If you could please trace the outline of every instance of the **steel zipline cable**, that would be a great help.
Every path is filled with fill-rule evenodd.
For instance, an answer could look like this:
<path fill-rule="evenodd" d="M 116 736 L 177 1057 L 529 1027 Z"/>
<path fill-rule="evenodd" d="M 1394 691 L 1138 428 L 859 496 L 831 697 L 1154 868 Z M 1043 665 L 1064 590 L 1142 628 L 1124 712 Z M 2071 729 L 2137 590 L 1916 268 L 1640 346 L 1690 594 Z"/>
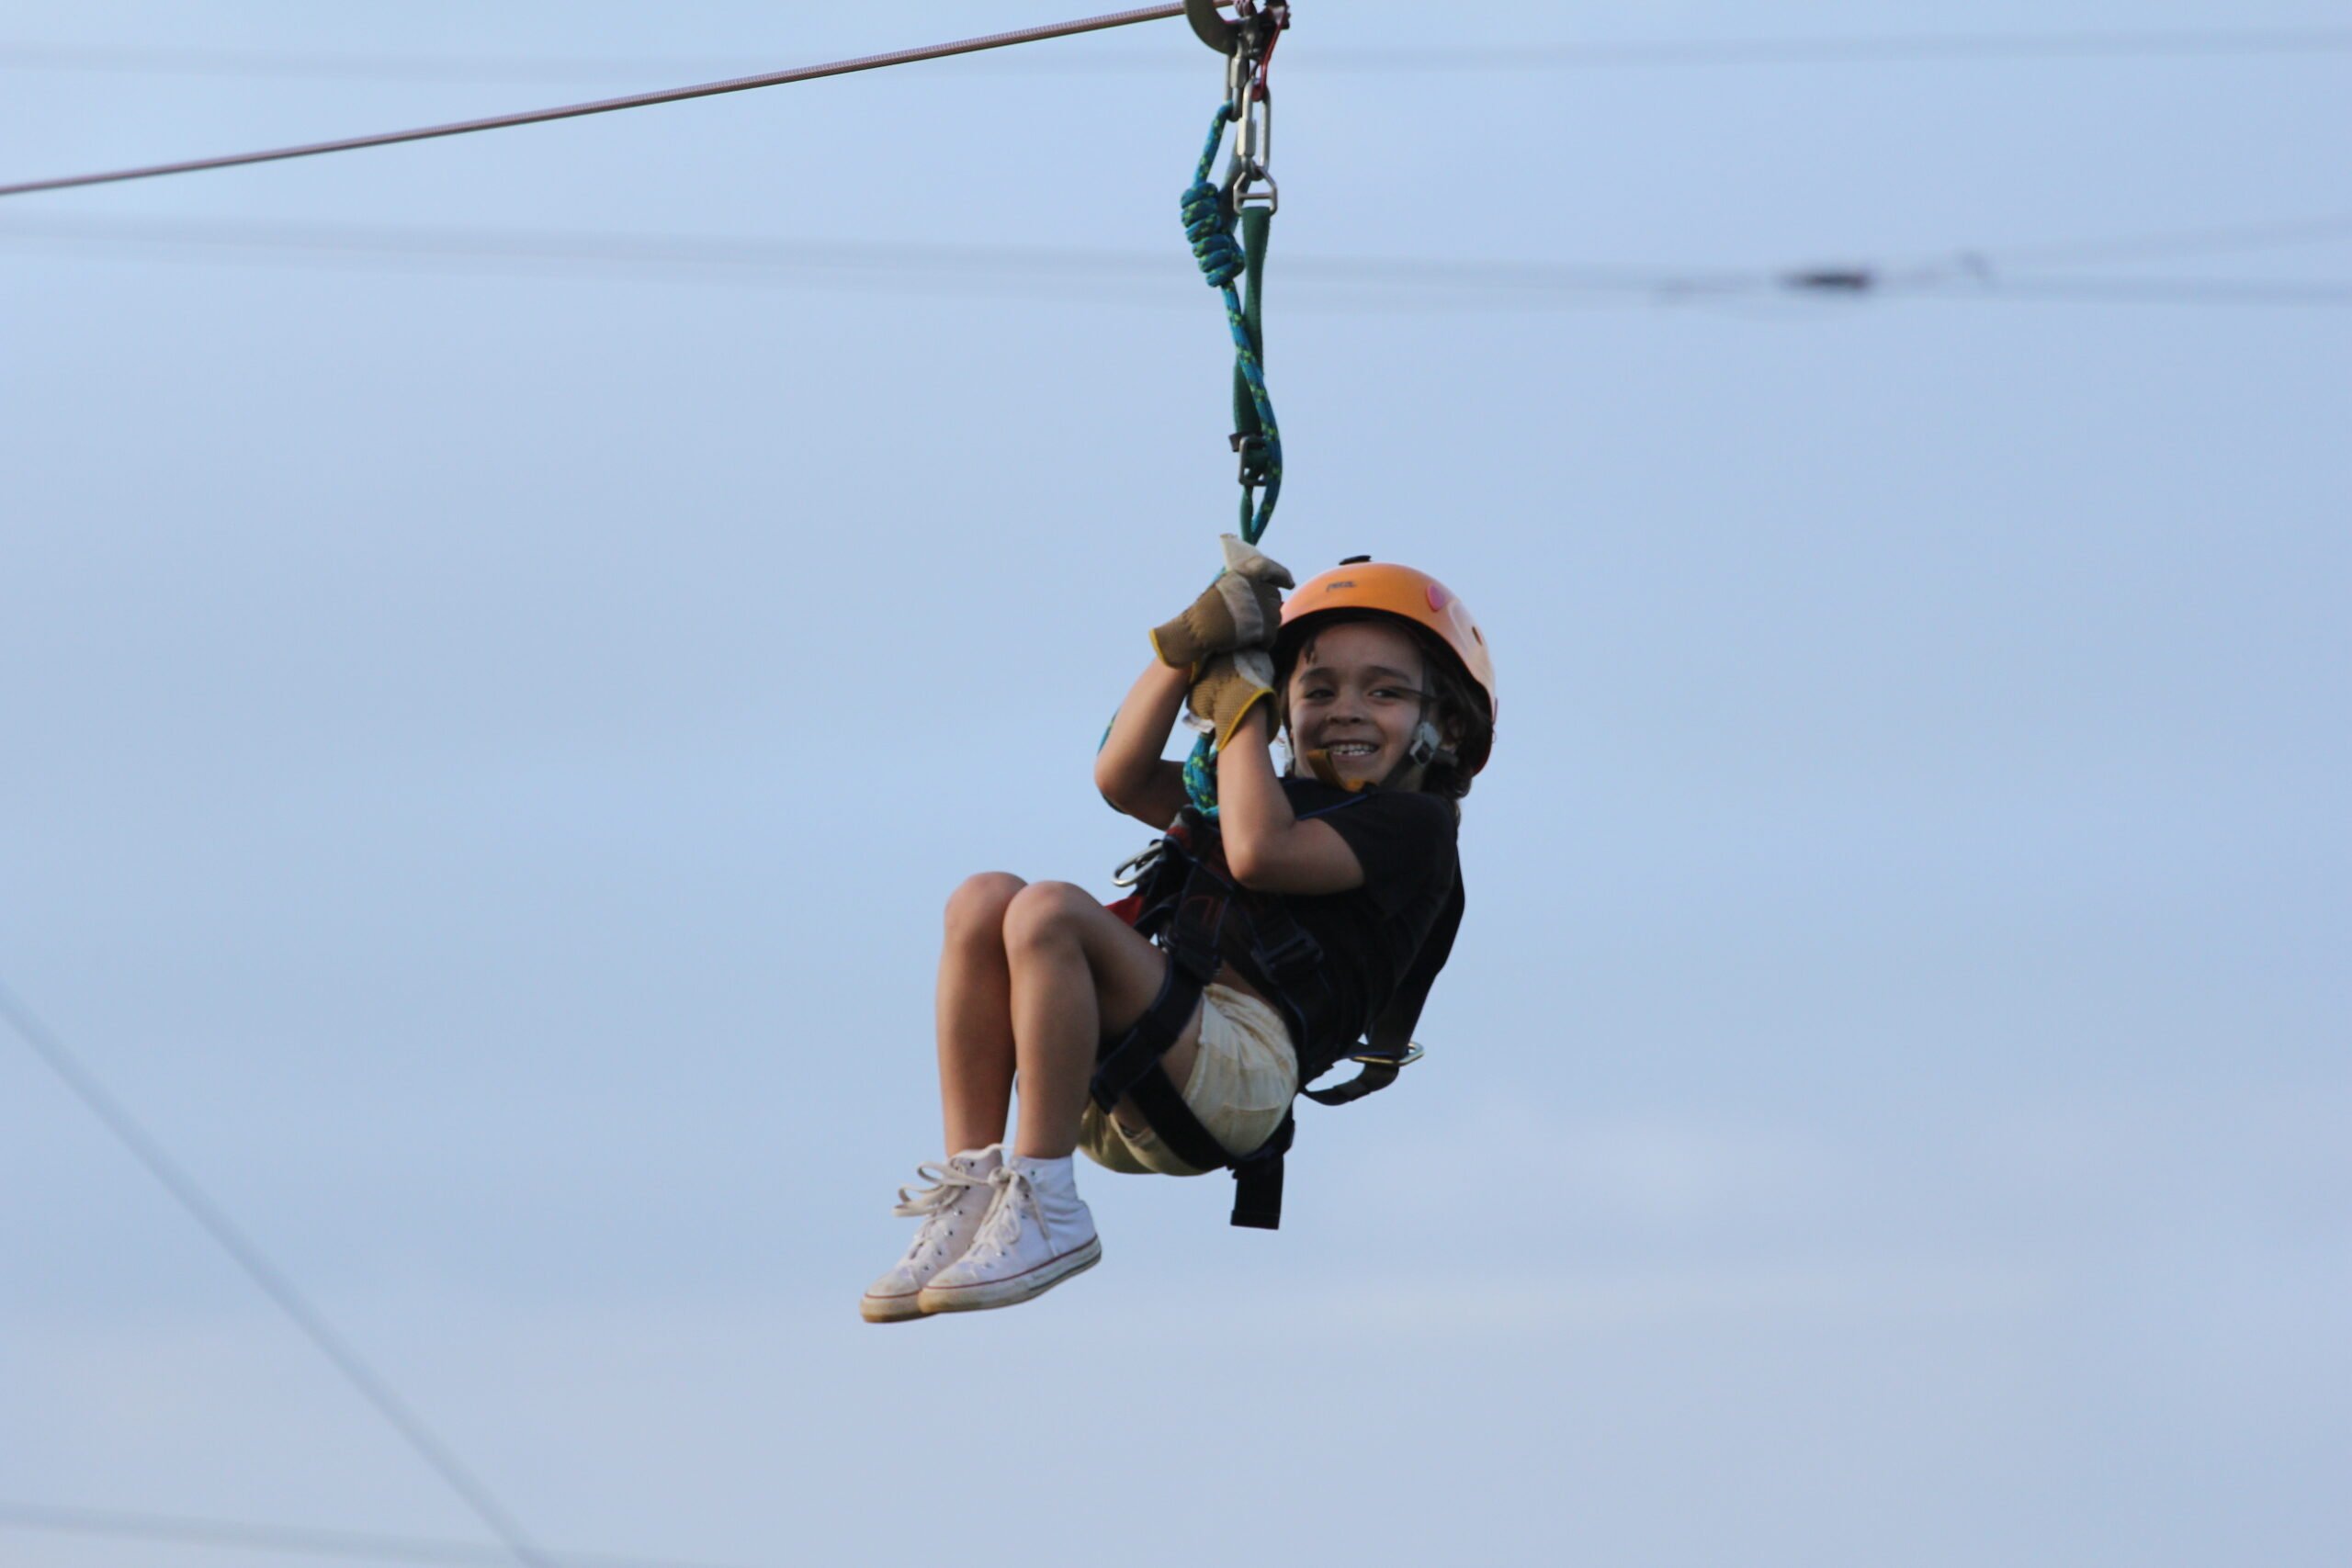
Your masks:
<path fill-rule="evenodd" d="M 555 1568 L 551 1561 L 529 1539 L 513 1514 L 341 1335 L 214 1201 L 69 1052 L 61 1039 L 11 991 L 0 984 L 0 1017 L 62 1081 L 71 1091 L 195 1219 L 502 1542 L 510 1557 L 529 1568 Z"/>
<path fill-rule="evenodd" d="M 791 84 L 1006 47 L 1182 16 L 1185 7 L 1180 3 L 1158 6 L 751 76 L 427 127 L 246 152 L 0 186 L 0 197 L 243 165 L 426 140 L 612 112 Z"/>
<path fill-rule="evenodd" d="M 1589 70 L 1973 63 L 2074 60 L 2329 60 L 2352 51 L 2352 28 L 2305 28 L 1860 35 L 1561 42 L 1338 46 L 1322 49 L 1302 67 L 1306 73 L 1517 73 Z M 164 45 L 112 45 L 29 42 L 0 45 L 0 69 L 397 82 L 578 81 L 632 78 L 650 73 L 704 73 L 739 70 L 744 62 L 713 58 L 478 56 L 266 51 Z M 1003 62 L 1017 69 L 1096 73 L 1177 70 L 1176 56 L 1133 51 L 1076 60 L 1045 57 Z"/>

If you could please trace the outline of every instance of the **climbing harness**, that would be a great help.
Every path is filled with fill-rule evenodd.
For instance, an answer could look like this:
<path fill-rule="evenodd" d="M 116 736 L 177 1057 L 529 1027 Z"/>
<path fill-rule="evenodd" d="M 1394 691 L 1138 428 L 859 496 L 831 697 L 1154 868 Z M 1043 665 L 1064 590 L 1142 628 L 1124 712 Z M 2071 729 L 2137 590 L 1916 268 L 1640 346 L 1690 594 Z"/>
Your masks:
<path fill-rule="evenodd" d="M 1213 0 L 1186 0 L 1186 15 L 1197 36 L 1226 57 L 1226 85 L 1191 183 L 1182 196 L 1180 209 L 1186 238 L 1207 283 L 1221 291 L 1236 357 L 1231 398 L 1235 428 L 1229 441 L 1238 459 L 1240 536 L 1253 546 L 1262 537 L 1280 497 L 1283 452 L 1263 372 L 1262 279 L 1272 219 L 1279 205 L 1279 188 L 1271 172 L 1272 97 L 1267 75 L 1274 48 L 1291 20 L 1289 5 L 1278 0 L 1261 6 L 1238 0 L 1236 20 L 1226 19 Z M 1214 817 L 1216 745 L 1204 735 L 1183 765 L 1187 796 L 1202 814 Z M 1211 175 L 1228 124 L 1234 125 L 1233 149 L 1221 180 L 1212 183 Z"/>
<path fill-rule="evenodd" d="M 1279 1225 L 1283 1158 L 1295 1134 L 1291 1114 L 1260 1149 L 1236 1154 L 1223 1148 L 1194 1116 L 1162 1065 L 1219 966 L 1227 917 L 1242 920 L 1236 966 L 1274 1003 L 1296 1043 L 1329 1038 L 1329 984 L 1320 946 L 1277 896 L 1254 894 L 1236 882 L 1224 863 L 1216 820 L 1195 807 L 1183 810 L 1166 834 L 1114 873 L 1114 884 L 1136 890 L 1111 908 L 1167 952 L 1169 964 L 1159 994 L 1136 1023 L 1100 1049 L 1090 1093 L 1106 1115 L 1124 1095 L 1170 1150 L 1198 1169 L 1230 1168 L 1238 1181 L 1232 1224 L 1268 1230 Z M 1411 568 L 1355 556 L 1305 582 L 1283 604 L 1282 638 L 1302 640 L 1315 622 L 1331 617 L 1382 616 L 1405 623 L 1434 636 L 1484 702 L 1489 724 L 1464 737 L 1453 764 L 1475 774 L 1491 753 L 1491 722 L 1498 709 L 1494 664 L 1482 632 L 1465 605 L 1436 579 Z M 1329 1089 L 1303 1089 L 1306 1097 L 1325 1105 L 1346 1104 L 1385 1088 L 1425 1053 L 1410 1037 L 1435 979 L 1450 955 L 1465 905 L 1458 871 L 1436 919 L 1353 1060 L 1363 1071 Z M 1426 693 L 1415 748 L 1421 762 L 1437 759 L 1441 745 Z M 1327 816 L 1371 798 L 1353 792 L 1346 799 L 1306 817 Z"/>
<path fill-rule="evenodd" d="M 1332 1004 L 1322 947 L 1276 897 L 1255 896 L 1231 878 L 1214 821 L 1188 807 L 1161 839 L 1114 872 L 1114 883 L 1136 890 L 1111 908 L 1167 953 L 1167 969 L 1155 1000 L 1125 1033 L 1102 1043 L 1089 1094 L 1105 1116 L 1125 1097 L 1172 1154 L 1201 1171 L 1230 1168 L 1237 1180 L 1232 1225 L 1273 1230 L 1280 1223 L 1284 1156 L 1295 1137 L 1295 1114 L 1288 1111 L 1264 1145 L 1238 1154 L 1227 1150 L 1193 1114 L 1162 1062 L 1181 1035 L 1222 963 L 1220 949 L 1227 919 L 1238 917 L 1246 938 L 1245 974 L 1275 1005 L 1295 1042 L 1313 1039 Z M 1458 875 L 1438 918 L 1392 998 L 1372 1027 L 1364 1050 L 1349 1057 L 1363 1068 L 1356 1077 L 1327 1089 L 1303 1089 L 1305 1096 L 1327 1106 L 1346 1104 L 1385 1088 L 1423 1052 L 1410 1038 L 1426 998 L 1453 943 L 1464 905 Z M 1309 817 L 1342 810 L 1367 798 L 1359 795 Z"/>

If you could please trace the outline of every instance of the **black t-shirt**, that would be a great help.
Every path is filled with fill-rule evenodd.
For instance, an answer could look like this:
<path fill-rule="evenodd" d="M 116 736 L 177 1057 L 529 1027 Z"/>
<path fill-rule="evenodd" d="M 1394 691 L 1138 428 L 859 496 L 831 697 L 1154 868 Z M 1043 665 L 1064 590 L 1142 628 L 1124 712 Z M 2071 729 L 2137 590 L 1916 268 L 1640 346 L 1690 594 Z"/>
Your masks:
<path fill-rule="evenodd" d="M 1346 841 L 1365 873 L 1363 886 L 1340 893 L 1318 896 L 1248 894 L 1250 901 L 1277 901 L 1314 939 L 1323 953 L 1314 996 L 1301 996 L 1306 1035 L 1295 1041 L 1303 1081 L 1312 1080 L 1351 1053 L 1391 998 L 1438 919 L 1458 878 L 1456 807 L 1443 797 L 1420 792 L 1372 790 L 1352 794 L 1312 780 L 1285 777 L 1281 782 L 1295 817 L 1327 821 Z M 1225 953 L 1255 985 L 1274 993 L 1245 956 L 1246 939 L 1236 932 Z"/>

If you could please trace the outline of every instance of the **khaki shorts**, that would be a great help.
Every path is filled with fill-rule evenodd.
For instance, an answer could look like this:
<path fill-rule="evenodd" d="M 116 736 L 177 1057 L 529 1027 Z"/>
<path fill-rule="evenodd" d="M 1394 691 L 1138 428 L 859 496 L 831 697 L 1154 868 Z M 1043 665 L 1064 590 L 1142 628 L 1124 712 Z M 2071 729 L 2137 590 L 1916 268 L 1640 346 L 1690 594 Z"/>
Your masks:
<path fill-rule="evenodd" d="M 1281 1123 L 1299 1087 L 1297 1064 L 1285 1025 L 1272 1007 L 1232 987 L 1212 984 L 1204 991 L 1198 1050 L 1191 1075 L 1182 1090 L 1184 1102 L 1222 1146 L 1244 1156 L 1261 1146 Z M 1187 1176 L 1205 1173 L 1177 1157 L 1149 1128 L 1130 1131 L 1090 1100 L 1084 1111 L 1079 1145 L 1098 1164 L 1113 1171 Z"/>

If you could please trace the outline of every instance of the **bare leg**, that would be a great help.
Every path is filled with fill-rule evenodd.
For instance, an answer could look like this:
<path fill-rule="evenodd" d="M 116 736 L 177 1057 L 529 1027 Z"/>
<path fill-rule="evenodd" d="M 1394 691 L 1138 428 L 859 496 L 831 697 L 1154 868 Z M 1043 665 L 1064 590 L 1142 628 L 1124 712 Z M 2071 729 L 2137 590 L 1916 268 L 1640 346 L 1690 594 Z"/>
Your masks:
<path fill-rule="evenodd" d="M 969 877 L 948 900 L 936 1001 L 938 1064 L 947 1154 L 982 1148 L 1001 1141 L 1005 1132 L 1016 1063 L 1005 936 L 1005 910 L 1026 884 L 1009 874 L 990 873 Z"/>
<path fill-rule="evenodd" d="M 1080 887 L 1066 883 L 1042 883 L 1022 888 L 1004 909 L 1001 931 L 1009 971 L 1012 1032 L 1022 1092 L 1015 1153 L 1030 1158 L 1059 1158 L 1074 1151 L 1099 1042 L 1106 1033 L 1126 1030 L 1158 995 L 1167 964 L 1163 954 Z M 1179 1084 L 1186 1080 L 1197 1048 L 1198 1011 L 1163 1060 L 1167 1071 Z"/>

